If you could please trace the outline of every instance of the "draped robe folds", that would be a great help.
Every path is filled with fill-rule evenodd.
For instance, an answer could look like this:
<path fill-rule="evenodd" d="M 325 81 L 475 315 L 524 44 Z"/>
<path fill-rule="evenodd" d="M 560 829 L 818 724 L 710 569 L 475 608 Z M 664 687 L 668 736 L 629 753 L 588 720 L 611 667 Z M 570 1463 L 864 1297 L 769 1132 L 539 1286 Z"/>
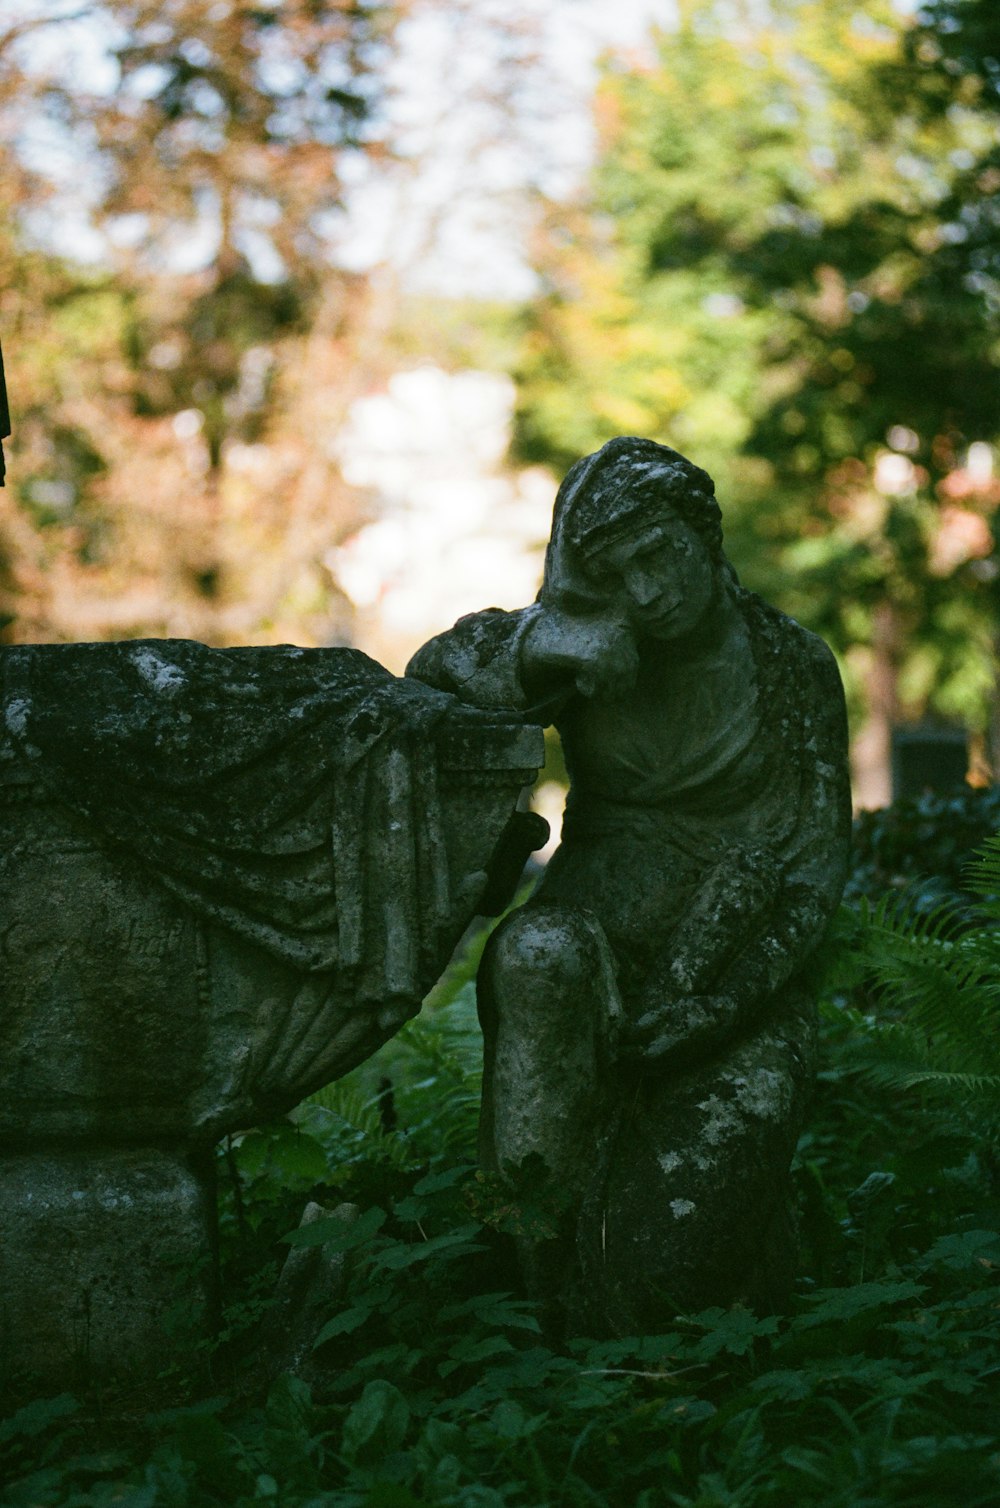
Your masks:
<path fill-rule="evenodd" d="M 482 714 L 457 706 L 452 698 L 397 678 L 358 651 L 284 647 L 211 649 L 195 642 L 160 640 L 128 643 L 9 647 L 1 650 L 0 764 L 85 820 L 105 841 L 138 861 L 202 919 L 220 924 L 301 973 L 336 977 L 337 992 L 362 1009 L 394 1002 L 414 1011 L 440 963 L 442 935 L 453 915 L 435 761 L 433 734 L 444 714 L 484 722 Z"/>
<path fill-rule="evenodd" d="M 153 641 L 0 648 L 0 1288 L 0 1326 L 16 1368 L 54 1388 L 79 1369 L 83 1334 L 87 1379 L 120 1392 L 164 1369 L 186 1379 L 191 1345 L 208 1346 L 214 1326 L 215 1141 L 264 1123 L 370 1056 L 416 1013 L 491 886 L 522 786 L 542 762 L 542 731 L 462 706 L 445 694 L 397 678 L 357 651 L 281 647 L 212 649 L 193 642 Z M 184 1313 L 177 1320 L 178 1272 L 185 1278 Z"/>
<path fill-rule="evenodd" d="M 766 983 L 772 990 L 790 976 L 819 939 L 840 896 L 850 823 L 850 802 L 845 769 L 846 721 L 838 671 L 826 644 L 753 594 L 733 586 L 746 634 L 738 654 L 713 677 L 700 665 L 672 667 L 672 645 L 650 642 L 642 652 L 636 686 L 620 700 L 573 697 L 555 706 L 550 716 L 561 736 L 571 783 L 560 850 L 551 862 L 543 893 L 549 899 L 569 900 L 573 873 L 592 849 L 613 869 L 642 870 L 644 848 L 670 869 L 679 901 L 690 884 L 741 849 L 765 848 L 780 867 L 782 891 L 774 910 L 784 939 L 783 979 L 772 973 Z M 494 610 L 470 616 L 422 648 L 407 673 L 480 707 L 527 707 L 520 667 L 521 643 L 546 604 L 545 590 L 538 602 L 514 614 Z M 596 905 L 627 980 L 662 947 L 669 913 L 652 929 L 629 921 L 643 911 L 626 880 L 621 907 L 609 892 L 606 908 Z"/>

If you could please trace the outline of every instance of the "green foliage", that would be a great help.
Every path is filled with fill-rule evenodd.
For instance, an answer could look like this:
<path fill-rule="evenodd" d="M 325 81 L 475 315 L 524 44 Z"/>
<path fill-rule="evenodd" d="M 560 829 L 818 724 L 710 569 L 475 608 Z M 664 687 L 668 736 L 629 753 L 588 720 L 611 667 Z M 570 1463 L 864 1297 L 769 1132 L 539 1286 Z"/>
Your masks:
<path fill-rule="evenodd" d="M 781 0 L 764 7 L 680 0 L 677 24 L 660 33 L 656 55 L 608 64 L 597 104 L 600 157 L 589 200 L 569 228 L 558 206 L 543 263 L 547 294 L 528 311 L 521 365 L 520 444 L 526 456 L 567 464 L 619 431 L 646 434 L 688 451 L 715 475 L 725 504 L 730 553 L 747 582 L 827 637 L 846 659 L 858 692 L 879 656 L 901 706 L 911 716 L 930 708 L 984 728 L 993 691 L 996 484 L 965 464 L 970 441 L 996 441 L 1000 394 L 1000 263 L 995 6 L 964 0 L 932 7 L 919 23 L 885 0 Z"/>
<path fill-rule="evenodd" d="M 739 1307 L 679 1317 L 666 1334 L 598 1341 L 582 1338 L 558 1351 L 544 1343 L 498 1236 L 492 1190 L 472 1162 L 478 1056 L 467 963 L 426 1013 L 381 1055 L 286 1122 L 254 1132 L 220 1153 L 227 1325 L 238 1333 L 259 1313 L 282 1251 L 327 1238 L 349 1253 L 350 1280 L 316 1339 L 317 1382 L 282 1376 L 256 1397 L 217 1395 L 177 1408 L 68 1395 L 29 1403 L 0 1426 L 9 1507 L 127 1504 L 142 1508 L 242 1508 L 268 1501 L 290 1508 L 453 1508 L 590 1504 L 713 1505 L 947 1508 L 960 1480 L 963 1502 L 984 1508 L 1000 1495 L 1000 1438 L 991 1388 L 1000 1364 L 1000 1212 L 979 1136 L 950 1096 L 921 1105 L 858 1074 L 882 1052 L 881 1028 L 835 995 L 823 1008 L 824 1062 L 814 1112 L 794 1169 L 801 1207 L 804 1275 L 791 1314 L 759 1317 Z M 363 1207 L 353 1227 L 334 1220 L 297 1228 L 307 1196 L 331 1205 L 348 1196 Z M 914 933 L 940 953 L 947 938 L 919 922 Z M 236 1213 L 232 1163 L 239 1176 L 242 1224 Z M 395 1133 L 386 1128 L 388 1100 L 399 1121 Z"/>
<path fill-rule="evenodd" d="M 971 903 L 972 893 L 968 888 L 966 870 L 974 849 L 1000 827 L 1000 789 L 966 787 L 947 794 L 930 794 L 914 799 L 902 799 L 885 808 L 860 813 L 854 822 L 851 869 L 844 897 L 851 903 L 864 895 L 873 900 L 887 891 L 907 888 L 909 898 L 924 911 L 948 899 L 961 906 Z"/>
<path fill-rule="evenodd" d="M 1000 861 L 1000 836 L 987 840 L 970 870 L 967 887 L 979 898 L 976 907 L 960 913 L 947 904 L 925 914 L 890 895 L 873 908 L 861 902 L 852 949 L 856 966 L 865 972 L 882 1008 L 872 1041 L 879 1049 L 865 1069 L 870 1079 L 889 1089 L 920 1089 L 957 1108 L 964 1107 L 994 1156 L 1000 1132 Z"/>
<path fill-rule="evenodd" d="M 315 437 L 338 422 L 355 395 L 360 362 L 370 383 L 390 361 L 388 336 L 371 337 L 363 275 L 345 273 L 329 256 L 342 222 L 342 171 L 384 157 L 384 90 L 399 6 L 379 0 L 284 0 L 258 6 L 200 0 L 89 0 L 71 12 L 49 5 L 0 12 L 0 279 L 3 331 L 13 428 L 7 491 L 0 493 L 0 630 L 9 641 L 180 635 L 218 642 L 340 641 L 345 608 L 318 563 L 364 511 Z M 82 217 L 85 262 L 72 255 Z"/>

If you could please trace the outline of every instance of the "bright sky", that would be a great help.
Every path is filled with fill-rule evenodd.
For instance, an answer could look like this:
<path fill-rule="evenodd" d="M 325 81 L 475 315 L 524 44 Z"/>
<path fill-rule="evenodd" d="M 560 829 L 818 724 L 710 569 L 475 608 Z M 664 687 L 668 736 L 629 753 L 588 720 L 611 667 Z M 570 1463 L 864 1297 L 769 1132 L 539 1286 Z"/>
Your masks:
<path fill-rule="evenodd" d="M 438 5 L 419 11 L 403 30 L 394 79 L 393 116 L 412 155 L 412 168 L 392 176 L 368 171 L 363 164 L 351 198 L 352 227 L 342 255 L 355 266 L 391 259 L 419 286 L 461 294 L 526 296 L 534 284 L 522 253 L 527 228 L 525 190 L 538 189 L 557 197 L 570 191 L 586 170 L 594 149 L 589 108 L 599 54 L 605 49 L 640 47 L 652 22 L 669 27 L 676 12 L 671 0 L 461 0 L 453 11 Z M 498 23 L 519 26 L 535 40 L 542 63 L 537 73 L 522 69 L 521 90 L 512 118 L 487 96 L 504 85 L 498 62 Z"/>
<path fill-rule="evenodd" d="M 399 54 L 391 72 L 391 116 L 407 157 L 391 173 L 359 159 L 349 177 L 348 219 L 331 229 L 338 260 L 359 268 L 388 259 L 414 285 L 457 293 L 524 296 L 533 284 L 522 252 L 528 228 L 527 196 L 533 188 L 557 195 L 568 191 L 586 169 L 592 149 L 589 103 L 597 57 L 603 48 L 639 46 L 650 21 L 670 26 L 674 0 L 424 0 L 401 29 Z M 95 93 L 115 88 L 116 72 L 105 51 L 114 30 L 115 0 L 84 16 L 75 0 L 0 0 L 0 32 L 28 17 L 51 16 L 53 24 L 35 31 L 21 46 L 21 58 L 39 72 L 69 73 Z M 101 259 L 105 244 L 87 223 L 96 186 L 88 144 L 37 118 L 21 126 L 22 151 L 63 190 L 57 207 L 35 221 L 36 236 L 85 261 Z M 541 65 L 502 71 L 503 29 L 519 30 L 535 43 Z M 203 238 L 186 234 L 175 265 L 193 268 L 211 252 L 214 229 L 207 224 Z M 265 235 L 257 232 L 244 248 L 262 277 L 281 275 Z M 506 88 L 515 90 L 514 113 L 505 117 L 497 97 Z M 116 238 L 123 243 L 142 229 L 126 222 L 116 228 Z"/>

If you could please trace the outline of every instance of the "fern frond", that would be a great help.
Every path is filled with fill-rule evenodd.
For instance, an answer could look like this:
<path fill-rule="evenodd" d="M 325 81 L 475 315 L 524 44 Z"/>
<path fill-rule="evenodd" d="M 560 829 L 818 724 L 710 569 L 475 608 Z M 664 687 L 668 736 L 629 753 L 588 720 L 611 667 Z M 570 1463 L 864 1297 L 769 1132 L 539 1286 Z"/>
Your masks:
<path fill-rule="evenodd" d="M 952 1066 L 956 1063 L 971 1072 L 990 1074 L 1000 1063 L 1000 1055 L 996 1027 L 997 1009 L 985 1010 L 982 993 L 974 989 L 964 988 L 954 979 L 931 975 L 918 983 L 910 979 L 907 989 L 899 989 L 895 997 L 904 1006 L 906 1027 L 913 1038 L 925 1041 L 936 1060 Z"/>
<path fill-rule="evenodd" d="M 861 905 L 855 942 L 878 997 L 897 1019 L 877 1026 L 869 1042 L 876 1055 L 861 1068 L 867 1078 L 886 1087 L 905 1090 L 916 1088 L 976 1104 L 982 1114 L 1000 1118 L 1000 930 L 985 916 L 991 901 L 984 904 L 981 924 L 970 929 L 968 914 L 946 904 L 925 915 L 917 912 L 904 894 L 885 897 L 877 906 Z M 1000 835 L 981 849 L 975 867 L 977 891 L 986 898 L 1000 892 Z"/>
<path fill-rule="evenodd" d="M 869 1036 L 865 1049 L 858 1057 L 854 1066 L 864 1080 L 884 1091 L 909 1093 L 919 1091 L 939 1102 L 964 1111 L 973 1121 L 980 1136 L 993 1140 L 1000 1131 L 1000 1073 L 981 1073 L 941 1043 L 932 1043 L 918 1034 L 911 1034 L 905 1022 L 875 1030 L 874 1037 Z"/>
<path fill-rule="evenodd" d="M 307 1105 L 317 1106 L 342 1123 L 342 1135 L 338 1138 L 339 1146 L 333 1149 L 334 1159 L 345 1163 L 357 1160 L 361 1156 L 370 1161 L 382 1162 L 395 1169 L 404 1170 L 414 1165 L 414 1155 L 406 1139 L 386 1129 L 382 1122 L 379 1106 L 380 1095 L 368 1095 L 348 1079 L 332 1082 L 308 1098 Z"/>
<path fill-rule="evenodd" d="M 996 1101 L 998 1109 L 1000 1109 L 1000 1074 L 985 1075 L 968 1072 L 949 1071 L 942 1069 L 928 1069 L 912 1072 L 901 1081 L 904 1087 L 933 1087 L 950 1091 L 961 1090 L 971 1094 L 988 1096 Z"/>
<path fill-rule="evenodd" d="M 873 1027 L 867 1042 L 877 1048 L 879 1066 L 872 1065 L 874 1072 L 900 1076 L 935 1071 L 969 1075 L 986 1079 L 1000 1075 L 1000 1064 L 994 1055 L 994 1063 L 984 1070 L 977 1043 L 973 1049 L 953 1036 L 931 1036 L 905 1018 L 901 1021 Z"/>
<path fill-rule="evenodd" d="M 980 899 L 977 908 L 989 921 L 1000 922 L 1000 833 L 986 840 L 976 852 L 975 856 L 965 868 L 965 873 L 970 890 Z"/>
<path fill-rule="evenodd" d="M 914 886 L 887 894 L 874 906 L 864 897 L 859 904 L 859 915 L 862 926 L 866 931 L 880 934 L 902 945 L 910 943 L 918 946 L 949 945 L 961 932 L 962 922 L 952 903 L 944 901 L 928 911 L 918 910 L 913 900 Z"/>
<path fill-rule="evenodd" d="M 448 1002 L 424 1013 L 409 1024 L 399 1038 L 399 1066 L 405 1070 L 406 1080 L 399 1090 L 399 1108 L 414 1136 L 435 1156 L 460 1153 L 474 1158 L 482 1075 L 482 1040 L 475 1008 L 475 985 L 470 979 Z"/>

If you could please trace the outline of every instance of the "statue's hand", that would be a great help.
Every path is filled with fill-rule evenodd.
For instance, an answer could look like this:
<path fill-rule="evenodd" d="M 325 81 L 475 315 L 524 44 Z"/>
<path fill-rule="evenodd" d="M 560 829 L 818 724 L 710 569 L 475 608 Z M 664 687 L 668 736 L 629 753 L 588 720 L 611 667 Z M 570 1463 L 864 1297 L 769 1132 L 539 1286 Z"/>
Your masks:
<path fill-rule="evenodd" d="M 658 1006 L 647 1012 L 623 1032 L 618 1054 L 623 1062 L 647 1069 L 665 1069 L 686 1066 L 708 1056 L 724 1042 L 737 1024 L 738 1009 L 737 1000 L 726 994 L 683 997 Z"/>
<path fill-rule="evenodd" d="M 579 693 L 586 697 L 620 697 L 633 687 L 638 668 L 638 655 L 633 635 L 628 625 L 620 616 L 608 614 L 578 615 L 548 607 L 537 619 L 522 647 L 522 664 L 527 678 L 539 684 L 571 680 Z"/>

